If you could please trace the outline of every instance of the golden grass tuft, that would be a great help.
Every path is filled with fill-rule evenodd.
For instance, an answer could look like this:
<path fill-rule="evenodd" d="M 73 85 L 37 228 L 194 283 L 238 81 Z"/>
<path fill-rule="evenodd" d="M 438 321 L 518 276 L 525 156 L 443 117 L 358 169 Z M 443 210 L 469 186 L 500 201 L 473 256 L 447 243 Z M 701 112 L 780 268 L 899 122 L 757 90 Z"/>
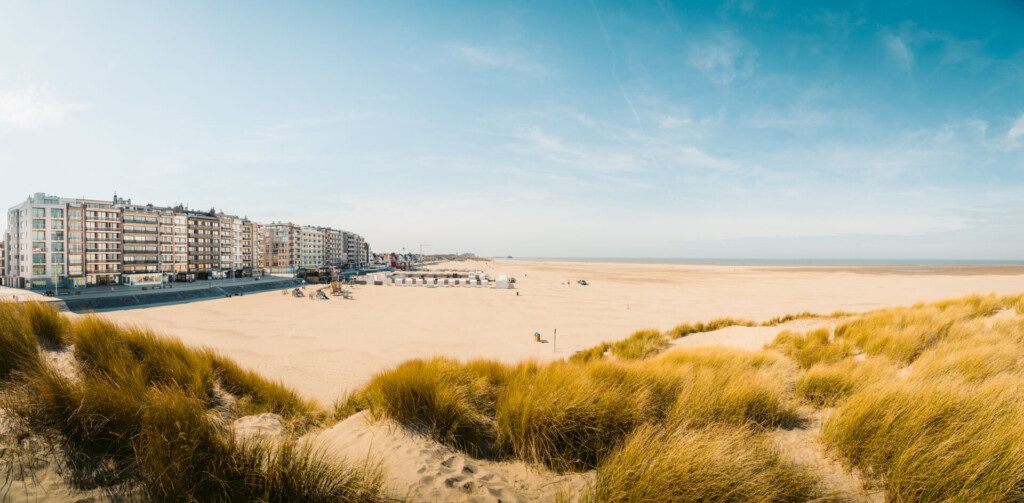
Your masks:
<path fill-rule="evenodd" d="M 806 469 L 783 460 L 765 437 L 738 426 L 721 426 L 703 429 L 667 429 L 646 425 L 636 430 L 597 470 L 595 486 L 580 499 L 589 503 L 628 501 L 657 503 L 671 501 L 758 502 L 815 501 L 823 496 L 817 478 Z"/>
<path fill-rule="evenodd" d="M 1024 435 L 1019 427 L 1024 421 L 1024 387 L 1021 375 L 1004 374 L 981 383 L 968 383 L 955 379 L 941 379 L 877 384 L 855 394 L 839 407 L 824 425 L 823 434 L 829 445 L 850 463 L 881 478 L 893 501 L 1020 501 L 1024 496 Z"/>
<path fill-rule="evenodd" d="M 51 303 L 33 302 L 27 302 L 22 305 L 22 309 L 30 324 L 33 334 L 52 349 L 64 348 L 70 344 L 70 323 Z"/>
<path fill-rule="evenodd" d="M 694 324 L 686 323 L 678 325 L 669 331 L 668 335 L 671 339 L 675 339 L 696 333 L 707 332 L 713 331 L 732 326 L 755 326 L 758 324 L 750 320 L 731 318 L 726 317 L 714 319 L 707 322 L 699 322 Z"/>
<path fill-rule="evenodd" d="M 833 343 L 831 332 L 826 328 L 821 328 L 803 334 L 787 331 L 780 332 L 768 347 L 779 351 L 791 358 L 804 368 L 808 368 L 818 363 L 831 363 L 847 357 L 852 353 L 853 348 L 837 337 Z"/>
<path fill-rule="evenodd" d="M 140 499 L 156 501 L 384 501 L 380 470 L 324 462 L 319 454 L 297 446 L 289 436 L 274 444 L 239 441 L 226 426 L 237 413 L 226 412 L 215 387 L 220 379 L 250 403 L 253 411 L 275 411 L 295 414 L 323 414 L 310 409 L 311 405 L 284 388 L 244 371 L 227 360 L 137 328 L 116 325 L 94 316 L 68 323 L 81 373 L 74 381 L 40 360 L 31 327 L 60 327 L 49 307 L 0 305 L 0 349 L 5 355 L 19 355 L 17 372 L 0 393 L 0 406 L 28 431 L 48 441 L 61 451 L 69 482 L 77 488 L 104 488 L 112 499 Z"/>
<path fill-rule="evenodd" d="M 39 344 L 32 332 L 31 320 L 26 316 L 23 308 L 19 304 L 8 302 L 0 302 L 0 380 L 5 380 L 11 377 L 15 372 L 28 370 L 40 364 Z"/>
<path fill-rule="evenodd" d="M 674 350 L 655 357 L 637 360 L 596 360 L 588 363 L 560 362 L 512 366 L 486 361 L 457 362 L 449 359 L 415 360 L 378 374 L 370 383 L 338 409 L 349 411 L 366 406 L 378 417 L 388 417 L 426 433 L 440 441 L 475 455 L 503 458 L 510 457 L 541 463 L 559 471 L 595 468 L 624 438 L 645 422 L 698 425 L 729 424 L 765 428 L 796 423 L 800 420 L 782 375 L 784 364 L 774 356 L 715 348 L 696 350 Z"/>
<path fill-rule="evenodd" d="M 880 310 L 838 326 L 835 331 L 836 339 L 846 341 L 869 354 L 886 356 L 894 361 L 906 364 L 911 362 L 926 349 L 945 337 L 954 323 L 960 322 L 991 314 L 997 309 L 998 301 L 994 296 L 972 296 L 964 299 L 943 301 L 938 303 Z"/>
<path fill-rule="evenodd" d="M 887 355 L 910 365 L 903 377 L 873 379 L 840 403 L 823 427 L 823 437 L 829 447 L 848 463 L 880 479 L 892 501 L 1019 501 L 1024 499 L 1024 432 L 1019 425 L 1024 423 L 1024 321 L 1020 318 L 997 321 L 986 318 L 1017 303 L 1021 296 L 999 297 L 989 294 L 869 313 L 843 331 L 852 342 L 870 353 Z"/>
<path fill-rule="evenodd" d="M 669 345 L 668 339 L 659 331 L 655 329 L 644 329 L 636 332 L 626 339 L 611 344 L 609 348 L 612 354 L 620 359 L 627 360 L 637 360 L 649 357 L 660 352 Z"/>
<path fill-rule="evenodd" d="M 799 397 L 811 404 L 820 407 L 831 407 L 860 389 L 876 382 L 895 378 L 897 369 L 893 364 L 883 357 L 875 357 L 861 361 L 850 358 L 833 363 L 818 363 L 808 369 L 797 379 L 795 390 Z"/>

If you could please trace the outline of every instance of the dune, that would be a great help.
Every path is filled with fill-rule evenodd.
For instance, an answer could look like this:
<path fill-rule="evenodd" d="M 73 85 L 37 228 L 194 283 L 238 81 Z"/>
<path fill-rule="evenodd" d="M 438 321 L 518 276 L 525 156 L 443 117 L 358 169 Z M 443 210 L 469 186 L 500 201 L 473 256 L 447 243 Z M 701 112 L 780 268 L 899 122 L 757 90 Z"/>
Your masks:
<path fill-rule="evenodd" d="M 564 358 L 600 342 L 620 340 L 639 328 L 669 329 L 679 323 L 731 316 L 761 321 L 787 313 L 806 312 L 860 311 L 978 293 L 1010 293 L 1024 290 L 1024 268 L 991 266 L 787 267 L 559 262 L 498 260 L 445 263 L 433 268 L 479 268 L 491 274 L 505 273 L 517 279 L 515 290 L 365 286 L 355 287 L 355 300 L 309 301 L 273 292 L 192 303 L 109 312 L 103 315 L 113 320 L 144 325 L 179 338 L 191 345 L 212 347 L 249 368 L 271 377 L 327 404 L 366 383 L 375 373 L 415 357 L 494 358 L 508 363 L 528 359 L 547 361 Z M 733 327 L 716 334 L 678 340 L 684 347 L 713 342 L 756 350 L 779 331 L 772 329 Z M 535 343 L 533 334 L 539 330 L 546 343 Z M 591 285 L 582 287 L 575 281 L 586 278 Z"/>

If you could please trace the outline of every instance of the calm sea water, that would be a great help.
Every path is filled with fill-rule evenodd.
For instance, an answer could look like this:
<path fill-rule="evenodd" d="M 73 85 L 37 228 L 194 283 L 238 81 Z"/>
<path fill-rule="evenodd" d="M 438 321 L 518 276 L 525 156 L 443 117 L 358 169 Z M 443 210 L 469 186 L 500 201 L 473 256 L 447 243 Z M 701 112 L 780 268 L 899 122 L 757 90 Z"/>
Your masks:
<path fill-rule="evenodd" d="M 1024 260 L 958 260 L 914 259 L 766 259 L 748 258 L 726 259 L 704 258 L 632 258 L 610 257 L 513 257 L 519 260 L 577 262 L 595 262 L 649 264 L 717 265 L 763 265 L 820 266 L 824 265 L 833 266 L 896 266 L 900 265 L 909 266 L 948 266 L 955 265 L 978 266 L 1024 265 Z"/>

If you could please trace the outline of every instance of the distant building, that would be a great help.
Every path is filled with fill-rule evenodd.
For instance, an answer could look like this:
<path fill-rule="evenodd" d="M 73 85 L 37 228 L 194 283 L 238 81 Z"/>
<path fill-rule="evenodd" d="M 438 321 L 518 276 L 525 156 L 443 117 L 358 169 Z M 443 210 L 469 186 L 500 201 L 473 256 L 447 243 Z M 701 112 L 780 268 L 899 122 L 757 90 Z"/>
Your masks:
<path fill-rule="evenodd" d="M 246 218 L 215 211 L 195 211 L 180 205 L 172 207 L 133 204 L 131 200 L 115 196 L 110 200 L 65 198 L 37 193 L 8 210 L 7 227 L 0 242 L 0 284 L 23 288 L 63 288 L 113 284 L 147 285 L 172 281 L 182 273 L 193 273 L 203 277 L 250 275 L 257 271 L 290 274 L 302 268 L 339 267 L 363 267 L 368 263 L 369 247 L 360 235 L 336 229 L 284 223 L 259 224 Z"/>

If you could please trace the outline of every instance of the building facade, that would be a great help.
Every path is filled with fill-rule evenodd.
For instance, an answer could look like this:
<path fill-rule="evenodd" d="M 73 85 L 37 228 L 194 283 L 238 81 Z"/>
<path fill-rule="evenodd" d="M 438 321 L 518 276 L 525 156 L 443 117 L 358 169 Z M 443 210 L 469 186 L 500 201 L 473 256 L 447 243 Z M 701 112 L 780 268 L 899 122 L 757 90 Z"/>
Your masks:
<path fill-rule="evenodd" d="M 0 241 L 0 283 L 18 288 L 71 288 L 98 285 L 128 284 L 133 285 L 159 284 L 181 278 L 181 273 L 194 273 L 200 278 L 260 274 L 264 271 L 281 274 L 294 274 L 300 269 L 364 267 L 368 263 L 369 247 L 359 234 L 326 227 L 304 226 L 291 223 L 261 224 L 223 212 L 190 210 L 180 205 L 172 207 L 133 204 L 131 200 L 115 197 L 110 200 L 65 198 L 37 193 L 8 210 L 7 226 Z"/>
<path fill-rule="evenodd" d="M 217 215 L 212 212 L 206 213 L 190 211 L 186 213 L 188 244 L 188 271 L 204 276 L 220 275 L 222 254 L 220 245 L 221 239 L 221 223 Z"/>
<path fill-rule="evenodd" d="M 264 226 L 264 244 L 263 263 L 270 272 L 276 274 L 293 274 L 301 267 L 299 258 L 300 248 L 300 227 L 291 223 L 272 223 Z"/>

